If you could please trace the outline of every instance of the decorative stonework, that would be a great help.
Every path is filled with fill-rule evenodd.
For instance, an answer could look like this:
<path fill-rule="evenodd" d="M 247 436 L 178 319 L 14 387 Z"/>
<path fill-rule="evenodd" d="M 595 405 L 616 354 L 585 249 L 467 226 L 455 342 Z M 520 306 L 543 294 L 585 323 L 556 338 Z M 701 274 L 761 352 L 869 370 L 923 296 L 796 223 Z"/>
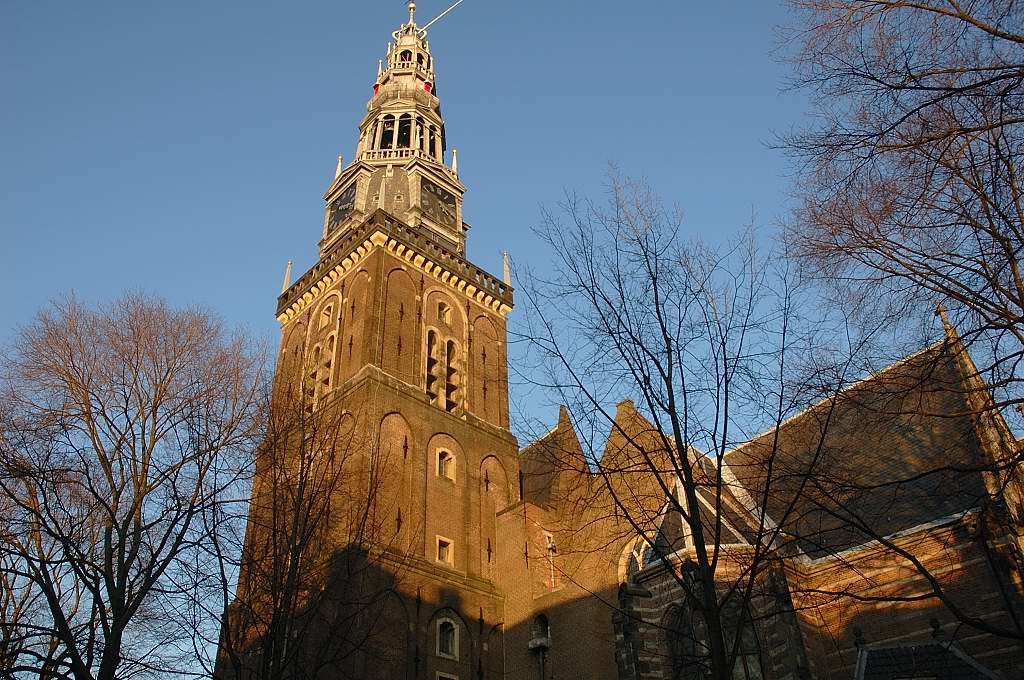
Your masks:
<path fill-rule="evenodd" d="M 333 249 L 279 297 L 277 316 L 280 323 L 285 324 L 316 302 L 331 285 L 354 268 L 376 248 L 382 248 L 401 258 L 414 268 L 433 278 L 451 290 L 474 300 L 480 304 L 505 316 L 512 310 L 512 288 L 436 243 L 429 233 L 404 225 L 383 211 L 378 209 L 363 225 L 335 243 Z"/>

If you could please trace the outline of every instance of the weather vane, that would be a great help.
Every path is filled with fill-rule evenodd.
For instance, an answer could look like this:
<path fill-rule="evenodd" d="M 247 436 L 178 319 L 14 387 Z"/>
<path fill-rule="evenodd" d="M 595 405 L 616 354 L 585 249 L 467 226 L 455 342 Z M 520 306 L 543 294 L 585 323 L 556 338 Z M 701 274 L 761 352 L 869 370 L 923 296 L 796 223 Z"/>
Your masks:
<path fill-rule="evenodd" d="M 440 14 L 430 21 L 419 30 L 424 33 L 428 28 L 448 14 L 465 1 L 463 0 L 458 0 Z M 416 8 L 416 3 L 413 1 L 409 1 L 408 6 L 410 13 L 410 24 L 413 24 L 413 18 Z"/>

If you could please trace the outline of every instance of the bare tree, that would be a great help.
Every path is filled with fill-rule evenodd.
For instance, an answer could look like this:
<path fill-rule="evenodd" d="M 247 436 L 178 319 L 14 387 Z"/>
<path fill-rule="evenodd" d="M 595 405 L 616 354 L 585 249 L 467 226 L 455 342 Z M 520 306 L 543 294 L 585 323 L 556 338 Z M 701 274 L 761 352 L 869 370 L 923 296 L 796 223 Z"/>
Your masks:
<path fill-rule="evenodd" d="M 365 677 L 365 665 L 403 650 L 379 612 L 381 601 L 401 585 L 404 552 L 415 533 L 415 527 L 396 525 L 387 480 L 404 453 L 367 435 L 365 404 L 353 411 L 335 394 L 321 390 L 307 377 L 319 362 L 310 356 L 296 358 L 282 354 L 268 426 L 255 461 L 250 503 L 218 507 L 221 514 L 208 516 L 208 553 L 197 586 L 195 622 L 221 618 L 219 637 L 207 639 L 219 647 L 215 676 L 223 678 L 259 677 L 268 680 L 310 678 L 327 671 L 334 677 Z"/>
<path fill-rule="evenodd" d="M 1006 594 L 1000 619 L 978 610 L 949 579 L 950 560 L 925 559 L 920 552 L 937 534 L 900 535 L 906 529 L 950 515 L 964 519 L 980 507 L 1003 507 L 1005 438 L 977 447 L 966 398 L 983 394 L 984 386 L 963 387 L 978 375 L 956 340 L 947 338 L 883 374 L 857 382 L 873 365 L 876 327 L 857 333 L 842 309 L 822 307 L 817 287 L 759 249 L 752 232 L 720 250 L 681 237 L 681 220 L 642 184 L 613 178 L 608 206 L 570 199 L 560 214 L 547 214 L 541 232 L 554 255 L 556 277 L 520 286 L 527 307 L 522 339 L 535 360 L 522 372 L 524 379 L 558 394 L 581 438 L 582 451 L 549 449 L 545 455 L 574 481 L 556 484 L 581 536 L 581 550 L 642 536 L 635 567 L 681 559 L 676 552 L 685 544 L 685 566 L 666 570 L 700 622 L 689 621 L 673 655 L 687 656 L 683 667 L 725 679 L 742 667 L 755 679 L 743 634 L 747 626 L 837 602 L 936 602 L 962 626 L 1019 641 L 1019 592 Z M 851 554 L 864 545 L 915 583 L 913 597 L 877 587 Z M 798 554 L 840 570 L 845 579 L 837 583 L 788 578 L 781 564 Z M 627 394 L 637 399 L 636 407 L 612 405 Z M 675 536 L 667 523 L 672 515 L 681 520 Z M 1003 530 L 984 546 L 1006 543 Z M 680 637 L 668 622 L 668 638 Z"/>
<path fill-rule="evenodd" d="M 111 680 L 181 669 L 179 629 L 162 614 L 186 596 L 178 578 L 205 541 L 202 519 L 222 493 L 212 472 L 229 458 L 249 456 L 261 430 L 262 358 L 243 337 L 230 337 L 215 318 L 199 309 L 175 310 L 160 300 L 132 294 L 104 307 L 90 308 L 72 299 L 55 303 L 21 331 L 3 362 L 0 401 L 0 508 L 6 521 L 0 539 L 6 609 L 18 615 L 5 621 L 5 673 L 13 677 L 70 678 L 77 680 Z"/>
<path fill-rule="evenodd" d="M 1024 237 L 1021 173 L 1024 139 L 1024 7 L 1013 0 L 789 0 L 797 16 L 788 36 L 797 45 L 795 86 L 812 97 L 814 122 L 784 139 L 784 145 L 799 162 L 798 208 L 787 232 L 789 249 L 834 286 L 839 304 L 861 301 L 864 314 L 875 324 L 882 315 L 898 323 L 938 303 L 948 308 L 953 323 L 996 397 L 981 400 L 985 408 L 1001 409 L 1024 402 L 1019 364 L 1024 355 L 1024 280 L 1020 263 Z"/>
<path fill-rule="evenodd" d="M 748 663 L 743 631 L 751 625 L 750 604 L 778 556 L 784 537 L 765 513 L 764 497 L 742 506 L 736 482 L 716 461 L 762 428 L 777 424 L 807 403 L 810 395 L 804 384 L 789 381 L 791 354 L 813 346 L 814 331 L 799 322 L 798 305 L 802 295 L 794 279 L 761 256 L 752 231 L 722 250 L 683 240 L 679 213 L 668 212 L 644 184 L 613 178 L 608 206 L 569 199 L 562 214 L 546 214 L 541 233 L 554 254 L 557 278 L 526 285 L 525 339 L 535 360 L 526 379 L 556 391 L 582 436 L 583 457 L 553 451 L 554 463 L 591 482 L 568 484 L 562 501 L 576 504 L 582 532 L 611 523 L 624 541 L 629 535 L 644 537 L 644 549 L 636 557 L 638 567 L 651 560 L 668 560 L 682 545 L 658 529 L 670 516 L 680 517 L 694 561 L 689 569 L 669 571 L 685 597 L 700 612 L 701 642 L 687 646 L 690 665 L 715 678 L 732 678 L 734 665 Z M 626 395 L 637 397 L 637 417 L 622 419 L 613 404 Z M 583 540 L 584 549 L 592 549 L 593 540 Z"/>

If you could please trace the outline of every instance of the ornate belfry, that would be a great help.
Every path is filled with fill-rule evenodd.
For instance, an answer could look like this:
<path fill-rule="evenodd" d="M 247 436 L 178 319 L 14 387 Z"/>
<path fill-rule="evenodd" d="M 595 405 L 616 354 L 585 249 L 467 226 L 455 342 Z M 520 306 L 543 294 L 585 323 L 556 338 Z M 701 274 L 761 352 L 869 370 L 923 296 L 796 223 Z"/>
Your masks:
<path fill-rule="evenodd" d="M 328 202 L 321 251 L 323 255 L 349 227 L 358 225 L 375 210 L 383 209 L 410 227 L 426 227 L 424 232 L 441 246 L 460 255 L 464 254 L 467 225 L 462 222 L 462 197 L 466 189 L 459 179 L 455 162 L 449 167 L 445 165 L 446 135 L 436 84 L 435 66 L 424 31 L 415 25 L 412 6 L 409 21 L 393 34 L 394 42 L 389 43 L 385 60 L 380 62 L 367 112 L 360 125 L 355 161 L 347 168 L 341 168 L 325 196 Z"/>
<path fill-rule="evenodd" d="M 352 161 L 346 166 L 340 156 L 335 177 L 324 195 L 326 211 L 316 264 L 292 283 L 287 280 L 276 310 L 283 332 L 275 386 L 275 408 L 298 401 L 306 433 L 318 423 L 344 417 L 349 424 L 330 452 L 317 452 L 321 475 L 325 459 L 349 467 L 332 493 L 331 509 L 314 545 L 318 555 L 328 555 L 320 582 L 305 584 L 302 593 L 319 593 L 303 604 L 301 615 L 313 619 L 323 641 L 314 635 L 294 662 L 317 667 L 315 677 L 464 679 L 501 676 L 502 595 L 494 583 L 498 553 L 497 515 L 517 500 L 517 443 L 509 431 L 505 316 L 513 309 L 511 286 L 465 260 L 466 226 L 462 213 L 463 186 L 454 163 L 446 165 L 446 132 L 436 82 L 436 65 L 424 30 L 415 24 L 415 3 L 410 3 L 409 20 L 397 30 L 378 69 Z M 259 601 L 264 586 L 255 575 L 277 537 L 258 528 L 281 524 L 266 519 L 272 511 L 266 463 L 254 486 L 246 553 L 238 590 L 238 602 Z M 255 622 L 245 638 L 252 659 L 270 648 L 259 642 L 267 627 Z M 336 568 L 354 551 L 360 555 L 361 570 Z M 330 598 L 334 589 L 346 590 L 331 606 L 318 608 L 316 598 Z M 351 523 L 361 524 L 357 543 Z"/>

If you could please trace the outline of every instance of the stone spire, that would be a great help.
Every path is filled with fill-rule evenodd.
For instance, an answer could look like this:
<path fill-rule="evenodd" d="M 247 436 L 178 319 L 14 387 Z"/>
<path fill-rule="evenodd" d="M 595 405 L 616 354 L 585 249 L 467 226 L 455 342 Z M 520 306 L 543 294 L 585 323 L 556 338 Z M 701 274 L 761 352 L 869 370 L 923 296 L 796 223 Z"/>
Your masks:
<path fill-rule="evenodd" d="M 462 220 L 462 197 L 466 187 L 459 180 L 456 160 L 449 166 L 445 164 L 446 132 L 436 85 L 435 65 L 425 29 L 415 23 L 416 2 L 408 2 L 409 19 L 392 33 L 393 41 L 388 43 L 385 58 L 378 63 L 366 114 L 359 125 L 359 136 L 354 158 L 349 166 L 340 169 L 324 197 L 328 204 L 321 246 L 322 255 L 348 229 L 358 225 L 377 209 L 384 210 L 410 227 L 429 230 L 431 239 L 452 251 L 463 255 L 467 227 Z"/>
<path fill-rule="evenodd" d="M 389 43 L 385 60 L 379 63 L 377 76 L 368 106 L 368 114 L 361 125 L 357 160 L 376 162 L 417 157 L 443 164 L 445 145 L 444 124 L 436 91 L 434 63 L 424 31 L 415 24 L 416 2 L 409 2 L 409 21 L 403 24 L 393 34 L 394 43 Z"/>

